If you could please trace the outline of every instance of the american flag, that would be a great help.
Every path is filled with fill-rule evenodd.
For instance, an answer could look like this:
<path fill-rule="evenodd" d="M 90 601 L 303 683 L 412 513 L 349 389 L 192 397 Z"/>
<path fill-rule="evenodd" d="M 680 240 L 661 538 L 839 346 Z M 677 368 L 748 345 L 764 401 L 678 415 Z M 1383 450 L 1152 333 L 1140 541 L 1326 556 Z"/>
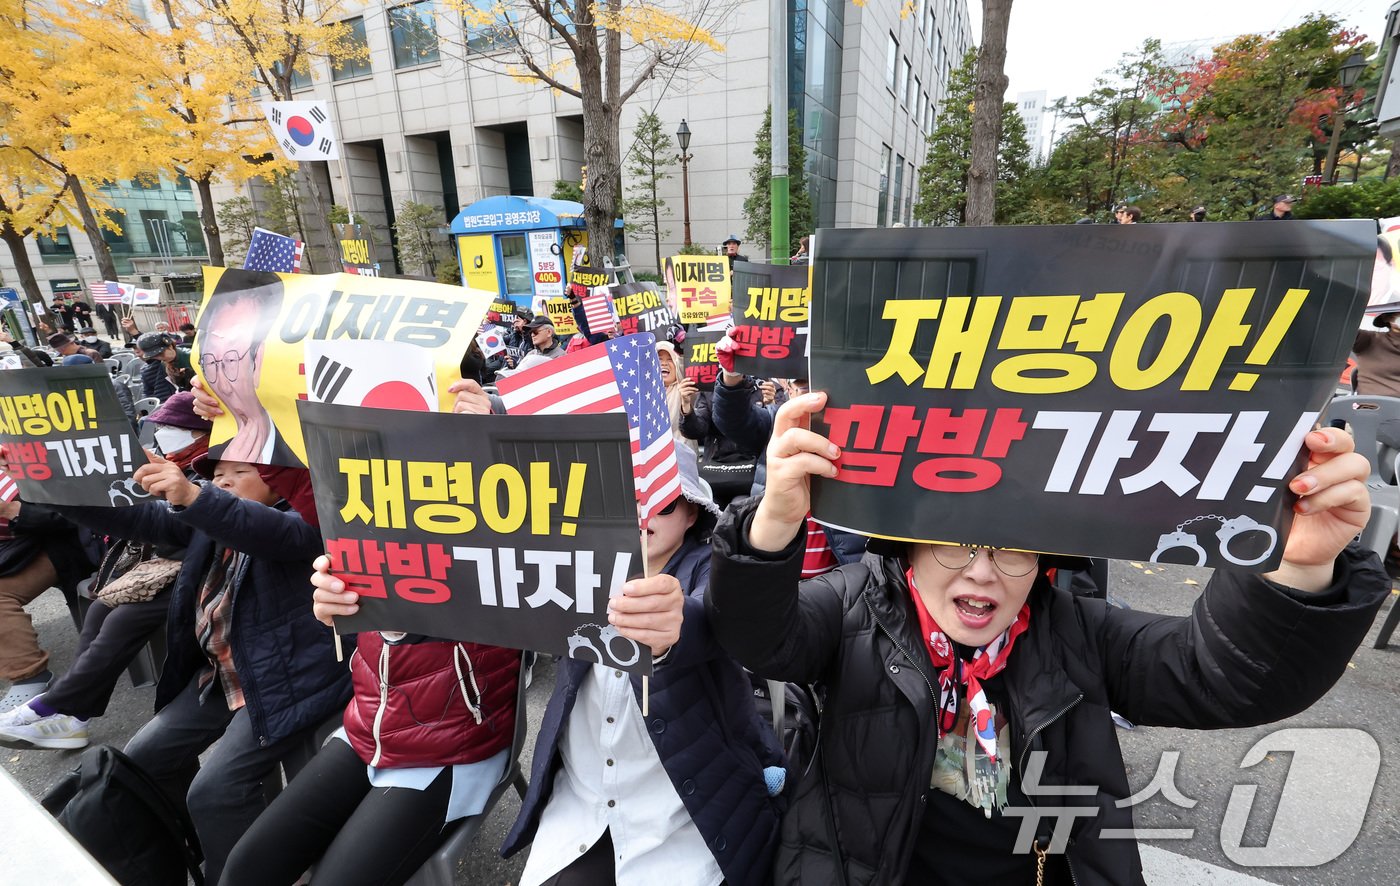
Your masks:
<path fill-rule="evenodd" d="M 119 283 L 104 282 L 90 283 L 90 290 L 95 304 L 122 304 L 122 290 Z"/>
<path fill-rule="evenodd" d="M 641 528 L 645 529 L 652 514 L 681 493 L 679 470 L 653 334 L 641 333 L 585 348 L 499 381 L 498 392 L 510 414 L 588 414 L 622 412 L 627 413 Z"/>
<path fill-rule="evenodd" d="M 18 498 L 19 490 L 17 485 L 7 472 L 0 470 L 0 502 L 8 502 Z"/>
<path fill-rule="evenodd" d="M 592 294 L 583 296 L 581 300 L 585 317 L 590 333 L 596 335 L 609 333 L 617 328 L 617 323 L 613 309 L 613 302 L 605 287 L 598 287 Z"/>
<path fill-rule="evenodd" d="M 255 228 L 249 246 L 243 269 L 284 273 L 299 273 L 304 249 L 304 242 L 261 228 Z"/>

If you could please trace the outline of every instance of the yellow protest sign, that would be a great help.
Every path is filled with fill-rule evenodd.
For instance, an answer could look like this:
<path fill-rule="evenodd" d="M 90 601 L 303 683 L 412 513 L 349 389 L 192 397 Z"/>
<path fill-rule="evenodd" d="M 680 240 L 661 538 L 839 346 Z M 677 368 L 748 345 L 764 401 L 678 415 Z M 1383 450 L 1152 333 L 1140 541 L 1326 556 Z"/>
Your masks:
<path fill-rule="evenodd" d="M 562 336 L 578 333 L 578 327 L 572 312 L 569 298 L 545 299 L 544 308 L 554 326 L 557 335 Z"/>
<path fill-rule="evenodd" d="M 295 405 L 315 385 L 315 399 L 353 405 L 385 403 L 385 386 L 417 385 L 435 396 L 437 409 L 450 412 L 453 398 L 447 387 L 459 377 L 461 359 L 494 299 L 494 293 L 419 281 L 340 274 L 322 275 L 281 274 L 210 267 L 205 269 L 205 294 L 192 358 L 209 390 L 222 402 L 225 414 L 216 419 L 210 441 L 210 454 L 231 460 L 293 466 L 305 464 L 305 450 Z M 413 378 L 418 363 L 352 358 L 357 342 L 391 343 L 431 353 L 432 378 Z M 307 355 L 308 343 L 336 343 L 343 359 L 332 359 L 323 348 L 314 366 Z"/>
<path fill-rule="evenodd" d="M 683 324 L 705 323 L 713 317 L 730 313 L 731 287 L 728 263 L 725 258 L 717 256 L 678 255 L 664 260 L 664 274 L 668 298 Z"/>

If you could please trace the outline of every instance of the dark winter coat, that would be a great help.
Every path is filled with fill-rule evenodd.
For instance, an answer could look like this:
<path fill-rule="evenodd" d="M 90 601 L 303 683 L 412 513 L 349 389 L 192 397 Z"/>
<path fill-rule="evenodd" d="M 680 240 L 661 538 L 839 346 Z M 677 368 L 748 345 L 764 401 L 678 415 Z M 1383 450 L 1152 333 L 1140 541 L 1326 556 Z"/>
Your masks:
<path fill-rule="evenodd" d="M 1090 795 L 1056 794 L 1041 805 L 1089 807 L 1084 817 L 1076 817 L 1065 858 L 1078 885 L 1142 883 L 1141 861 L 1133 840 L 1100 838 L 1106 828 L 1132 828 L 1131 809 L 1114 805 L 1131 794 L 1109 710 L 1137 724 L 1197 728 L 1244 727 L 1285 718 L 1307 708 L 1340 678 L 1390 588 L 1375 556 L 1352 546 L 1337 559 L 1335 586 L 1318 596 L 1291 591 L 1244 572 L 1218 569 L 1189 617 L 1171 617 L 1114 608 L 1101 601 L 1054 591 L 1042 577 L 1030 593 L 1031 618 L 1002 675 L 1015 774 L 1023 778 L 1031 750 L 1047 753 L 1041 785 L 1098 786 Z M 934 671 L 922 640 L 900 560 L 875 556 L 799 584 L 803 535 L 779 555 L 754 552 L 745 541 L 755 502 L 726 511 L 715 534 L 712 584 L 706 600 L 715 637 L 741 662 L 763 677 L 796 682 L 822 681 L 826 688 L 818 760 L 803 777 L 783 824 L 774 881 L 780 884 L 902 884 L 922 820 L 936 749 Z M 1042 818 L 1047 837 L 1055 818 Z"/>
<path fill-rule="evenodd" d="M 730 387 L 717 380 L 714 390 L 711 411 L 711 419 L 718 430 L 741 446 L 765 453 L 772 431 L 776 407 L 766 407 L 753 401 L 745 385 Z M 823 531 L 838 563 L 843 565 L 857 561 L 865 554 L 867 536 L 823 526 Z M 751 495 L 761 496 L 766 484 L 766 458 L 760 457 L 757 462 Z"/>
<path fill-rule="evenodd" d="M 332 630 L 314 619 L 308 573 L 310 563 L 324 550 L 319 533 L 294 511 L 241 499 L 212 485 L 205 485 L 192 505 L 176 510 L 159 501 L 126 508 L 63 508 L 65 515 L 96 530 L 140 542 L 186 544 L 186 554 L 174 588 L 167 628 L 167 656 L 156 694 L 156 711 L 172 701 L 209 662 L 195 634 L 196 607 L 201 586 L 219 546 L 248 554 L 234 578 L 231 639 L 232 655 L 254 731 L 263 748 L 306 728 L 318 725 L 343 707 L 350 696 L 350 675 L 344 663 L 337 661 Z"/>
<path fill-rule="evenodd" d="M 772 729 L 757 717 L 748 676 L 715 643 L 706 620 L 703 601 L 709 571 L 710 547 L 687 540 L 664 570 L 678 578 L 686 593 L 681 639 L 657 665 L 651 678 L 648 729 L 668 776 L 730 886 L 760 886 L 768 882 L 784 799 L 768 797 L 762 769 L 784 763 Z M 558 684 L 545 712 L 535 749 L 529 789 L 518 818 L 501 851 L 507 857 L 533 841 L 543 809 L 549 801 L 561 755 L 561 739 L 580 687 L 593 664 L 566 658 L 560 662 Z M 640 700 L 641 679 L 633 676 L 631 683 Z M 727 773 L 727 778 L 718 781 L 713 773 Z"/>
<path fill-rule="evenodd" d="M 354 695 L 343 717 L 349 743 L 366 763 L 383 769 L 452 765 L 479 762 L 512 745 L 521 652 L 514 649 L 430 639 L 413 642 L 387 643 L 379 632 L 359 633 L 351 667 Z M 464 692 L 483 718 L 479 725 L 466 704 Z"/>

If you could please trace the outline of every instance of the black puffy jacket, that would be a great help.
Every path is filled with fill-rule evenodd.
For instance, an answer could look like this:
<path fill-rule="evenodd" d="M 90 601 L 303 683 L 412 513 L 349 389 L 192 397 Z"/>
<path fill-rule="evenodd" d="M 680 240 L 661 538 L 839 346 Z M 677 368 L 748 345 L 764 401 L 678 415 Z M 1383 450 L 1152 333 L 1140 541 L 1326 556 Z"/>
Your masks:
<path fill-rule="evenodd" d="M 1132 828 L 1131 809 L 1114 806 L 1131 793 L 1109 710 L 1117 711 L 1134 723 L 1192 728 L 1244 727 L 1285 718 L 1307 708 L 1338 680 L 1389 590 L 1375 555 L 1352 546 L 1338 558 L 1334 588 L 1315 596 L 1287 590 L 1246 572 L 1218 570 L 1187 618 L 1110 608 L 1105 602 L 1054 591 L 1042 576 L 1030 594 L 1031 619 L 1003 673 L 1015 771 L 1024 778 L 1030 751 L 1046 752 L 1041 785 L 1099 786 L 1089 795 L 1054 794 L 1041 805 L 1095 807 L 1075 821 L 1065 857 L 1078 885 L 1142 883 L 1141 862 L 1133 840 L 1100 838 L 1104 828 Z M 727 510 L 714 536 L 714 560 L 706 602 L 715 636 L 734 657 L 762 677 L 795 682 L 822 681 L 827 691 L 820 729 L 818 762 L 807 770 L 782 824 L 775 883 L 896 884 L 903 883 L 924 809 L 936 748 L 934 670 L 921 638 L 900 559 L 873 556 L 799 585 L 802 534 L 782 554 L 755 553 L 745 541 L 755 501 Z M 1043 817 L 1047 838 L 1055 819 Z"/>

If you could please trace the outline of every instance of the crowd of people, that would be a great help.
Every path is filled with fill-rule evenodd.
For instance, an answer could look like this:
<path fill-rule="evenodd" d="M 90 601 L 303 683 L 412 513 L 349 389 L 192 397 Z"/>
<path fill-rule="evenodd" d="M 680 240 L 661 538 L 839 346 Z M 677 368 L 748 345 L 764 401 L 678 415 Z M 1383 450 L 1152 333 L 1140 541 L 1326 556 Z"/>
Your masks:
<path fill-rule="evenodd" d="M 651 682 L 587 661 L 563 660 L 538 732 L 525 802 L 501 852 L 527 852 L 522 886 L 671 884 L 1064 882 L 1114 884 L 1141 881 L 1136 844 L 1104 833 L 1132 826 L 1128 780 L 1110 712 L 1142 724 L 1200 728 L 1242 727 L 1287 717 L 1313 704 L 1341 675 L 1390 588 L 1375 558 L 1349 544 L 1368 518 L 1367 465 L 1343 430 L 1322 429 L 1307 435 L 1308 465 L 1290 481 L 1297 513 L 1280 568 L 1266 575 L 1219 569 L 1189 617 L 1129 611 L 1052 586 L 1054 570 L 1083 568 L 1075 558 L 985 547 L 877 541 L 822 526 L 810 517 L 810 478 L 835 476 L 839 448 L 810 428 L 826 397 L 801 378 L 759 379 L 736 372 L 733 342 L 719 344 L 720 372 L 710 392 L 686 377 L 677 332 L 659 331 L 656 349 L 680 465 L 680 489 L 644 529 L 648 577 L 627 581 L 607 607 L 610 628 L 652 651 Z M 312 883 L 405 883 L 459 820 L 480 813 L 510 766 L 523 661 L 520 650 L 389 631 L 343 637 L 349 664 L 338 662 L 332 620 L 358 612 L 359 597 L 329 571 L 307 469 L 261 465 L 266 446 L 210 457 L 210 422 L 239 397 L 224 363 L 194 366 L 178 332 L 125 328 L 151 376 L 155 449 L 134 480 L 158 499 L 123 509 L 0 504 L 0 677 L 12 685 L 0 704 L 0 743 L 61 750 L 85 746 L 124 666 L 162 624 L 167 649 L 152 716 L 125 750 L 193 820 L 208 884 L 292 885 L 312 868 Z M 561 337 L 549 317 L 489 314 L 507 347 L 487 356 L 475 341 L 462 358 L 453 411 L 484 417 L 504 410 L 490 386 L 499 378 L 551 360 L 594 339 L 579 309 L 579 334 Z M 66 587 L 95 572 L 76 661 L 57 678 L 23 607 L 50 586 Z M 799 766 L 788 756 L 782 733 L 755 704 L 755 680 L 810 686 L 823 701 L 818 746 Z M 1067 847 L 1050 847 L 1050 816 L 1028 852 L 1016 850 L 1022 815 L 1037 799 L 1023 781 L 1029 754 L 1041 754 L 1038 786 L 1074 786 L 1060 799 L 1082 809 Z M 318 754 L 269 805 L 264 785 L 285 755 L 330 731 Z M 65 331 L 54 349 L 92 360 Z M 254 341 L 234 356 L 259 360 Z"/>

